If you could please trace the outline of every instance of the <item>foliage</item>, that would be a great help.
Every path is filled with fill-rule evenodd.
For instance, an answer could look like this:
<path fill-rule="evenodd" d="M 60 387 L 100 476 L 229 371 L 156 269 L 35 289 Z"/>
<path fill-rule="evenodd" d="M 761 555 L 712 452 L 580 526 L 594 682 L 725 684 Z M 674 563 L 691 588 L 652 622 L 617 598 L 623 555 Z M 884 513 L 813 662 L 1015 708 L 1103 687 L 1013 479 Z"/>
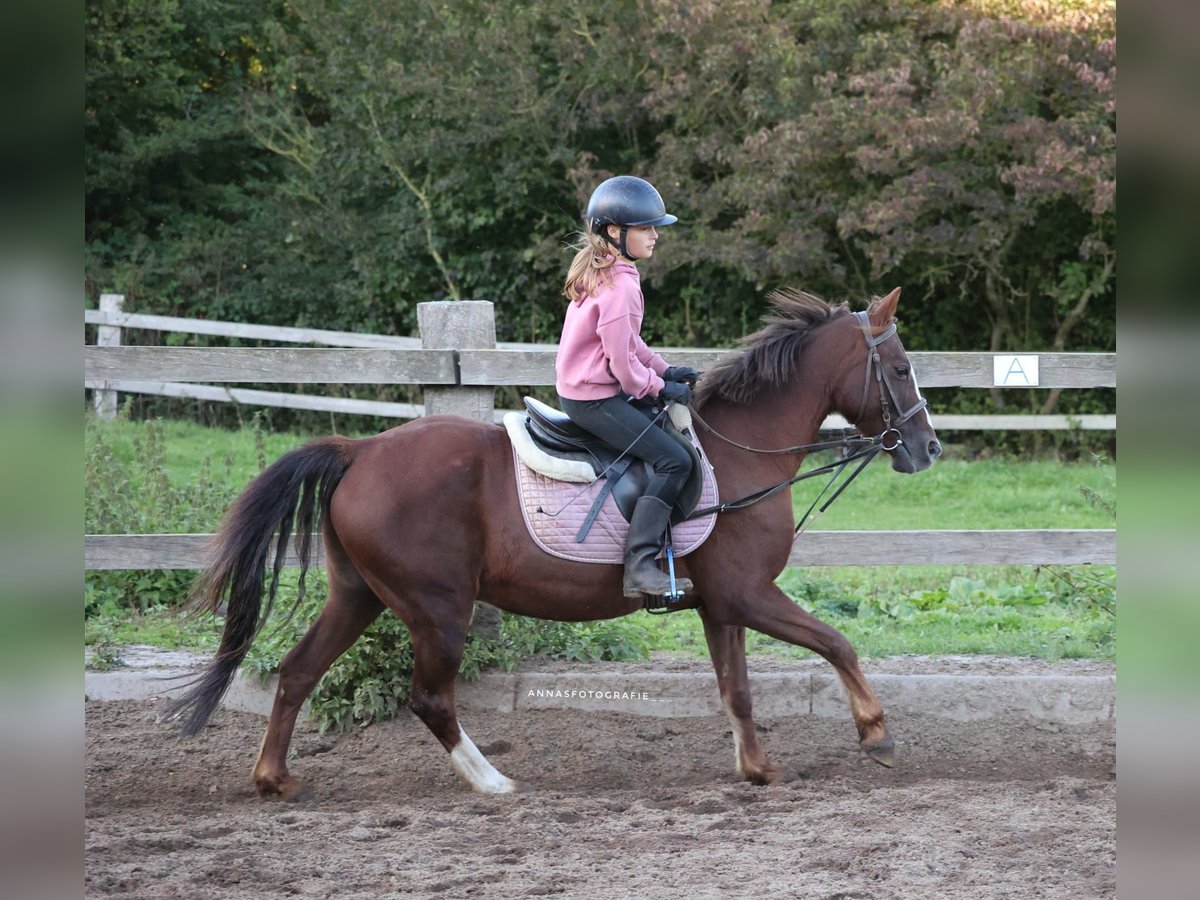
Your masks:
<path fill-rule="evenodd" d="M 87 659 L 88 668 L 99 671 L 108 671 L 115 668 L 123 667 L 125 663 L 121 656 L 121 645 L 117 637 L 113 622 L 109 620 L 94 619 L 85 623 L 84 643 L 90 650 Z"/>
<path fill-rule="evenodd" d="M 196 313 L 220 310 L 249 321 L 262 316 L 254 298 L 261 273 L 253 263 L 277 254 L 286 233 L 286 212 L 273 198 L 282 163 L 246 131 L 243 111 L 244 91 L 262 89 L 273 58 L 262 40 L 262 22 L 280 16 L 286 4 L 277 0 L 132 0 L 85 0 L 84 115 L 86 197 L 85 254 L 88 294 L 114 290 L 125 293 L 132 309 L 145 312 Z"/>
<path fill-rule="evenodd" d="M 323 676 L 310 700 L 310 717 L 322 731 L 347 729 L 354 725 L 393 718 L 406 703 L 410 695 L 413 657 L 409 631 L 397 617 L 386 612 Z M 466 680 L 474 680 L 485 670 L 498 667 L 511 671 L 525 658 L 537 656 L 586 662 L 638 660 L 647 657 L 649 633 L 640 622 L 621 620 L 586 623 L 549 622 L 504 614 L 497 640 L 469 635 L 460 673 Z M 264 677 L 277 671 L 281 657 L 292 648 L 319 612 L 327 597 L 327 585 L 321 576 L 290 621 L 270 624 L 254 645 L 244 668 Z M 294 597 L 293 585 L 282 585 L 280 606 L 287 608 Z"/>
<path fill-rule="evenodd" d="M 621 3 L 619 11 L 580 2 L 381 4 L 374 0 L 126 3 L 87 0 L 86 93 L 88 291 L 124 290 L 133 310 L 411 334 L 417 302 L 441 297 L 495 300 L 501 339 L 545 341 L 557 338 L 567 238 L 592 187 L 607 174 L 632 171 L 654 179 L 680 219 L 647 267 L 647 338 L 666 345 L 724 345 L 753 327 L 765 288 L 795 283 L 830 297 L 860 297 L 905 284 L 905 337 L 911 349 L 1111 349 L 1115 342 L 1115 15 L 1111 0 L 974 0 L 959 2 L 824 0 L 677 0 Z"/>

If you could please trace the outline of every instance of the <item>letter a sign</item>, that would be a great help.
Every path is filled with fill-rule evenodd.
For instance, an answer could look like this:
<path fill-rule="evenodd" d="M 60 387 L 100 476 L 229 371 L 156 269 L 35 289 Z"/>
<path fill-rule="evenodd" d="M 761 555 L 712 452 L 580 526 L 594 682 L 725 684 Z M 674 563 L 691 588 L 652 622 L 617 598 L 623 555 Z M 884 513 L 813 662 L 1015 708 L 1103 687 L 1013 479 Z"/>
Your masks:
<path fill-rule="evenodd" d="M 1036 387 L 1039 383 L 1039 357 L 1035 355 L 996 355 L 994 359 L 994 386 L 1007 387 Z"/>

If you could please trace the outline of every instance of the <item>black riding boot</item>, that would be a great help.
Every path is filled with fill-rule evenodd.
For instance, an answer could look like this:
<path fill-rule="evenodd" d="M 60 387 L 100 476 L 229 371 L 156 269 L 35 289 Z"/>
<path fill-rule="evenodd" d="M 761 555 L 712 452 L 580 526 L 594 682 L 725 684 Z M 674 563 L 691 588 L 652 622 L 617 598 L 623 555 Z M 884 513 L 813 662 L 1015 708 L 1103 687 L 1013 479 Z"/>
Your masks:
<path fill-rule="evenodd" d="M 655 558 L 662 547 L 662 538 L 669 524 L 671 508 L 658 498 L 642 496 L 637 502 L 631 520 L 625 548 L 623 593 L 626 598 L 637 598 L 646 594 L 660 596 L 670 592 L 670 579 L 658 566 Z M 676 589 L 682 593 L 693 589 L 690 579 L 676 579 Z"/>

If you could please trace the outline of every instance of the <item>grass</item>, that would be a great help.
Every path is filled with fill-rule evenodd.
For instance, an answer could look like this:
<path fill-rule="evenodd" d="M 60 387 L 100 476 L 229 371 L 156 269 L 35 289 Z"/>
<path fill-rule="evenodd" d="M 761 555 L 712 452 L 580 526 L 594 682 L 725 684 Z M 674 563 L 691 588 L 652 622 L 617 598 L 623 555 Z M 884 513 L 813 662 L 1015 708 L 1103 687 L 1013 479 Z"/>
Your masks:
<path fill-rule="evenodd" d="M 1115 654 L 1115 568 L 1105 567 L 847 566 L 784 571 L 777 584 L 799 604 L 846 634 L 861 655 L 972 653 L 1027 656 L 1113 658 Z M 883 460 L 871 465 L 817 523 L 824 530 L 1059 528 L 1114 528 L 1116 465 L 1100 459 L 1086 464 L 994 459 L 984 461 L 942 460 L 928 472 L 909 477 L 893 473 Z M 231 432 L 184 422 L 162 422 L 155 426 L 122 420 L 89 425 L 89 448 L 101 442 L 110 459 L 124 470 L 126 482 L 112 489 L 123 497 L 149 497 L 175 492 L 183 502 L 140 503 L 170 510 L 185 506 L 191 517 L 171 512 L 185 527 L 154 526 L 160 531 L 215 529 L 221 508 L 268 462 L 305 441 L 305 436 L 265 433 L 253 427 Z M 211 650 L 216 643 L 211 623 L 183 623 L 170 611 L 186 589 L 185 573 L 91 573 L 88 577 L 89 642 L 102 648 L 134 642 Z M 647 649 L 702 656 L 707 654 L 701 623 L 693 613 L 659 617 L 639 616 Z M 792 658 L 810 653 L 752 632 L 747 635 L 748 650 Z M 824 477 L 797 484 L 793 503 L 801 513 L 820 489 Z M 216 494 L 219 501 L 199 503 L 196 496 Z M 104 490 L 89 481 L 89 494 Z"/>
<path fill-rule="evenodd" d="M 803 608 L 842 631 L 864 658 L 901 655 L 976 654 L 1037 657 L 1046 659 L 1079 658 L 1115 659 L 1115 619 L 1112 613 L 1115 573 L 1113 567 L 1094 567 L 1090 573 L 1081 567 L 875 567 L 788 569 L 776 583 Z M 655 648 L 696 656 L 708 655 L 702 627 L 696 617 L 666 616 L 655 630 Z M 754 632 L 747 632 L 747 650 L 789 658 L 808 658 L 811 652 Z"/>
<path fill-rule="evenodd" d="M 307 437 L 291 434 L 272 434 L 253 427 L 231 430 L 206 427 L 189 421 L 159 420 L 155 424 L 161 430 L 164 470 L 173 486 L 184 487 L 196 480 L 197 473 L 207 468 L 220 468 L 225 481 L 239 492 L 265 465 L 306 442 Z M 92 422 L 93 427 L 102 435 L 114 458 L 129 467 L 131 488 L 138 491 L 146 486 L 147 469 L 140 464 L 139 442 L 146 440 L 146 423 L 120 418 L 107 422 Z"/>
<path fill-rule="evenodd" d="M 1087 490 L 1105 497 L 1115 497 L 1116 467 L 1103 459 L 1084 464 L 1067 464 L 1051 461 L 1020 461 L 994 458 L 986 461 L 941 460 L 927 471 L 913 475 L 896 474 L 884 460 L 875 460 L 818 521 L 822 530 L 856 530 L 1048 528 L 1114 528 L 1112 514 L 1088 499 Z M 794 507 L 802 514 L 819 492 L 824 479 L 818 477 L 801 482 L 794 489 Z M 811 464 L 832 462 L 827 457 Z"/>
<path fill-rule="evenodd" d="M 776 583 L 801 606 L 844 633 L 862 656 L 961 654 L 1033 656 L 1043 658 L 1115 658 L 1115 566 L 856 566 L 786 569 Z M 1086 464 L 996 459 L 971 462 L 949 459 L 918 475 L 898 475 L 882 460 L 871 465 L 818 521 L 821 530 L 919 530 L 1116 527 L 1110 508 L 1115 500 L 1116 466 L 1098 459 Z M 655 648 L 691 655 L 708 655 L 702 627 L 697 617 L 666 616 L 655 630 Z M 791 658 L 809 658 L 811 652 L 754 632 L 747 632 L 747 650 Z M 811 504 L 826 480 L 819 477 L 798 483 L 792 496 L 798 518 Z M 832 460 L 818 459 L 805 463 L 810 468 Z"/>

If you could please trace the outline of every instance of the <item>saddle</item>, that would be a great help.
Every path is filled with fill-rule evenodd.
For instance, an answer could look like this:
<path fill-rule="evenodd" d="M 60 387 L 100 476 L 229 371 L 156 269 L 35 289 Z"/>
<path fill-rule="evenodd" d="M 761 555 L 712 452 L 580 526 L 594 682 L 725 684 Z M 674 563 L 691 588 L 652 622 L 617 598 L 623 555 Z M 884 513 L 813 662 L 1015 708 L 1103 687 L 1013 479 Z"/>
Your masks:
<path fill-rule="evenodd" d="M 608 494 L 612 495 L 617 508 L 626 522 L 630 521 L 636 501 L 645 493 L 652 471 L 649 465 L 614 448 L 573 422 L 565 413 L 531 397 L 524 397 L 527 414 L 524 421 L 524 430 L 538 450 L 566 464 L 561 471 L 572 473 L 561 480 L 592 480 L 604 476 L 606 484 L 594 503 L 592 513 L 580 532 L 584 536 Z M 693 461 L 692 471 L 672 512 L 672 524 L 678 524 L 695 510 L 703 489 L 703 469 L 699 453 L 668 416 L 662 416 L 658 426 L 688 451 Z M 648 413 L 647 422 L 660 412 L 660 408 L 638 405 Z M 582 464 L 590 467 L 592 478 L 580 477 L 584 471 Z M 543 471 L 549 478 L 556 475 Z"/>

